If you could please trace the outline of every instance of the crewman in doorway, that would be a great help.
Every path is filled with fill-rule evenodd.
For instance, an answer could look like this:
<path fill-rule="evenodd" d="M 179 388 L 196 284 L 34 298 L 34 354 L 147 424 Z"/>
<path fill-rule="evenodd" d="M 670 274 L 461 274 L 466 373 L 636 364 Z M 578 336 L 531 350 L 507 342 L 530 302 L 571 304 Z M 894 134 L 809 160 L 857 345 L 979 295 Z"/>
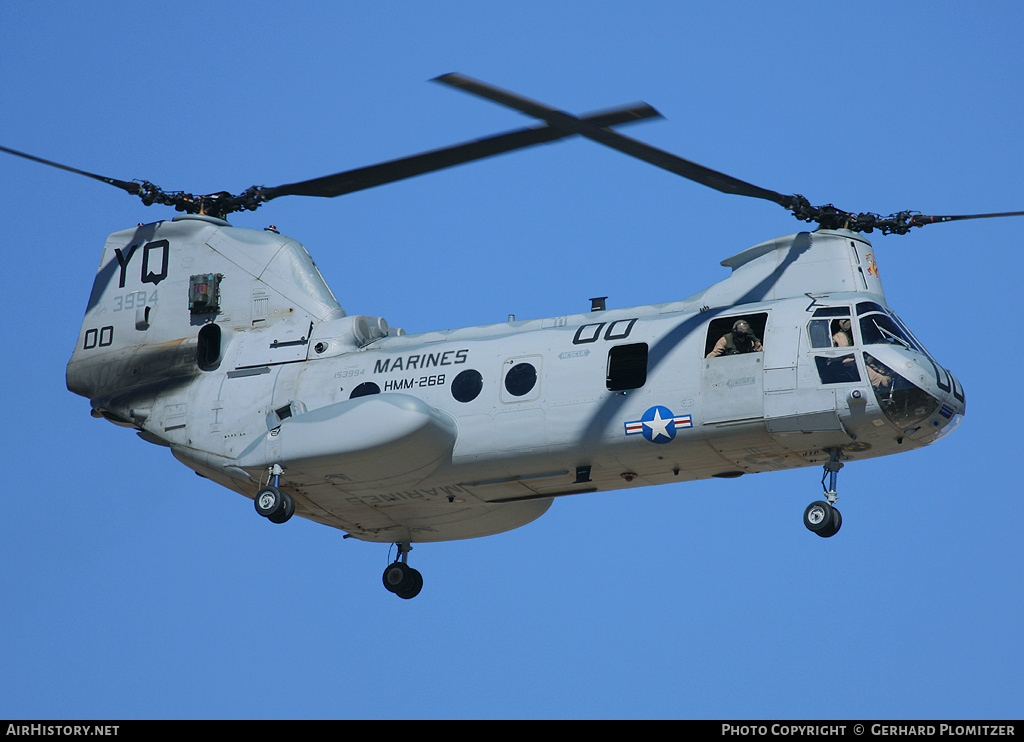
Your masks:
<path fill-rule="evenodd" d="M 746 320 L 740 319 L 733 324 L 732 332 L 726 334 L 718 340 L 713 349 L 707 354 L 707 358 L 753 352 L 762 351 L 764 347 L 754 333 L 750 325 Z"/>

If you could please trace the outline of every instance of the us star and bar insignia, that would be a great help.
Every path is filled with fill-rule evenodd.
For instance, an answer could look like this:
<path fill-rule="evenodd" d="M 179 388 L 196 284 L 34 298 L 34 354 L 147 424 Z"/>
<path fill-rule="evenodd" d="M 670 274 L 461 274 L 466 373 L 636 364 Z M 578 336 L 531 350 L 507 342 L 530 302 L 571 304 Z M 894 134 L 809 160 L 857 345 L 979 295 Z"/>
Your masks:
<path fill-rule="evenodd" d="M 692 427 L 692 420 L 690 415 L 675 415 L 666 407 L 658 405 L 650 408 L 642 415 L 641 419 L 625 423 L 625 435 L 632 435 L 642 434 L 647 441 L 658 443 L 667 443 L 674 439 L 677 430 Z"/>

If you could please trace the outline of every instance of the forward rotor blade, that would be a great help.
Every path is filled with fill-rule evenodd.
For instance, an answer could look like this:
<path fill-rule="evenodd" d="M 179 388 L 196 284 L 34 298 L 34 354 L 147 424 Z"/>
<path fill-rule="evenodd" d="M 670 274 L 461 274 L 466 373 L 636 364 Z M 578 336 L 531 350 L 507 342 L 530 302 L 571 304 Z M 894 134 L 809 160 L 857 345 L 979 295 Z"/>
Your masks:
<path fill-rule="evenodd" d="M 832 229 L 843 228 L 859 232 L 871 232 L 876 229 L 885 234 L 906 234 L 913 228 L 935 223 L 940 223 L 970 219 L 1020 216 L 1024 216 L 1024 212 L 1011 212 L 965 215 L 930 216 L 911 211 L 902 211 L 885 217 L 871 213 L 862 213 L 858 214 L 844 213 L 832 206 L 814 208 L 810 220 L 816 221 L 823 227 Z"/>
<path fill-rule="evenodd" d="M 794 203 L 794 198 L 748 183 L 677 156 L 554 108 L 457 73 L 439 76 L 435 81 L 466 91 L 546 121 L 551 125 L 570 133 L 576 133 L 699 183 L 723 192 L 765 199 L 791 209 Z"/>
<path fill-rule="evenodd" d="M 792 212 L 800 220 L 817 223 L 821 228 L 870 232 L 875 229 L 888 233 L 904 234 L 912 228 L 927 224 L 969 219 L 1012 216 L 1024 216 L 1024 211 L 975 215 L 927 216 L 907 211 L 885 217 L 870 213 L 854 214 L 840 210 L 833 206 L 812 206 L 804 196 L 783 194 L 754 185 L 682 158 L 544 104 L 457 73 L 451 73 L 434 79 L 439 82 L 476 95 L 546 121 L 552 126 L 583 136 L 721 192 L 764 199 L 779 204 Z"/>
<path fill-rule="evenodd" d="M 933 223 L 941 223 L 953 221 L 972 219 L 1001 217 L 1018 216 L 1024 216 L 1024 211 L 1010 212 L 969 215 L 930 216 L 917 214 L 911 217 L 910 222 L 911 226 L 922 226 Z"/>
<path fill-rule="evenodd" d="M 287 195 L 333 197 L 408 178 L 533 145 L 555 141 L 573 134 L 560 127 L 546 125 L 513 131 L 416 155 L 300 182 L 262 189 L 261 200 L 268 200 Z M 596 126 L 603 127 L 631 123 L 661 115 L 654 108 L 646 104 L 633 105 L 587 115 L 581 120 Z"/>
<path fill-rule="evenodd" d="M 4 151 L 17 156 L 67 171 L 85 176 L 116 187 L 134 195 L 139 193 L 141 189 L 138 183 L 123 181 L 95 174 L 58 163 L 5 147 L 0 146 L 0 151 Z"/>

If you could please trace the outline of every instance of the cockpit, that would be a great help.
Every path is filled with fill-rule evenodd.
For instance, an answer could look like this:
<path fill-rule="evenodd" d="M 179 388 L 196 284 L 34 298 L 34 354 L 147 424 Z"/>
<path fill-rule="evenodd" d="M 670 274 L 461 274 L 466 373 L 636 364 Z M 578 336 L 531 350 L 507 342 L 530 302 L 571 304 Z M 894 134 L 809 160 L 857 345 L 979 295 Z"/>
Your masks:
<path fill-rule="evenodd" d="M 808 340 L 820 382 L 824 385 L 834 385 L 868 380 L 879 407 L 889 421 L 903 434 L 912 435 L 927 425 L 927 430 L 940 436 L 952 431 L 959 422 L 964 410 L 964 394 L 959 382 L 935 361 L 898 317 L 888 309 L 874 302 L 861 302 L 853 306 L 829 306 L 815 309 L 807 326 Z"/>

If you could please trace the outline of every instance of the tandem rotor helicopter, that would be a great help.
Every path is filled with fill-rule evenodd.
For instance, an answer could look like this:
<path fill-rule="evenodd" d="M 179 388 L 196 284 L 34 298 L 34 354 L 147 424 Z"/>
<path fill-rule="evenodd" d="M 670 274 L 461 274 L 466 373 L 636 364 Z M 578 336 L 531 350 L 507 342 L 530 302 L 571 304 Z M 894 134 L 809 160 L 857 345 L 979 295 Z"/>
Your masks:
<path fill-rule="evenodd" d="M 863 233 L 901 234 L 928 223 L 1016 215 L 1024 212 L 952 216 L 852 214 L 749 184 L 624 136 L 612 127 L 660 115 L 643 103 L 577 117 L 455 73 L 435 80 L 539 118 L 543 124 L 372 166 L 296 183 L 200 196 L 109 178 L 1 147 L 9 153 L 89 177 L 183 213 L 108 236 L 67 375 L 68 389 L 90 400 L 93 415 L 136 431 L 144 441 L 163 446 L 193 471 L 253 500 L 258 514 L 277 524 L 297 515 L 340 529 L 356 539 L 397 545 L 397 557 L 383 572 L 384 587 L 406 600 L 418 594 L 424 580 L 407 562 L 412 544 L 479 537 L 514 529 L 540 517 L 558 496 L 820 465 L 824 493 L 804 510 L 804 526 L 823 538 L 836 534 L 843 520 L 835 505 L 838 474 L 844 463 L 924 447 L 954 430 L 965 411 L 965 392 L 955 377 L 931 356 L 885 302 L 874 249 Z M 580 135 L 717 190 L 776 202 L 816 228 L 761 243 L 722 261 L 732 275 L 685 300 L 612 310 L 597 298 L 588 313 L 408 335 L 377 316 L 346 314 L 302 244 L 275 232 L 232 227 L 225 218 L 286 195 L 333 197 L 571 135 Z"/>

